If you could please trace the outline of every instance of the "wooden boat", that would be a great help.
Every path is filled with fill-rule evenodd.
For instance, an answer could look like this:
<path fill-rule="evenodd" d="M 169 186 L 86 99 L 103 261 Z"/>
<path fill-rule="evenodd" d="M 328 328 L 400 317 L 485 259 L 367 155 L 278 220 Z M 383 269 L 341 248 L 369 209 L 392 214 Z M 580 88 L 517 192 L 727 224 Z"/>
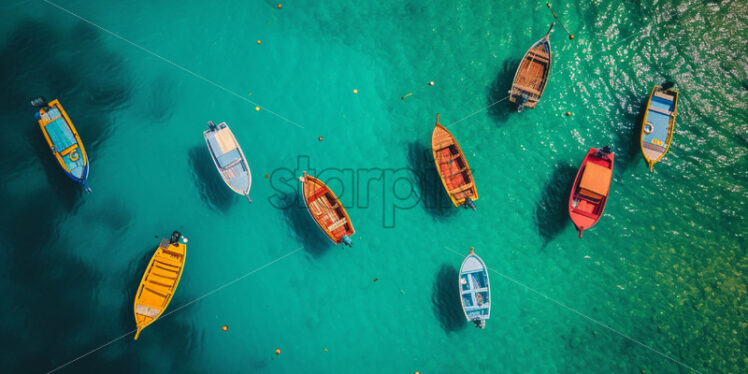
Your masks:
<path fill-rule="evenodd" d="M 595 225 L 603 214 L 608 197 L 614 162 L 614 155 L 607 146 L 601 149 L 590 148 L 576 176 L 572 189 L 569 201 L 569 213 L 581 239 L 583 231 Z"/>
<path fill-rule="evenodd" d="M 179 283 L 184 267 L 186 256 L 186 246 L 188 239 L 175 230 L 169 239 L 163 239 L 150 261 L 143 276 L 137 291 L 134 304 L 134 314 L 137 330 L 133 339 L 137 340 L 141 331 L 160 317 L 170 302 Z"/>
<path fill-rule="evenodd" d="M 46 140 L 54 156 L 68 177 L 82 185 L 85 191 L 89 192 L 92 190 L 87 186 L 87 181 L 89 170 L 89 165 L 86 152 L 82 142 L 72 122 L 63 108 L 57 99 L 47 103 L 44 98 L 40 97 L 31 101 L 32 105 L 40 108 L 35 116 Z"/>
<path fill-rule="evenodd" d="M 467 320 L 473 322 L 477 328 L 485 328 L 485 323 L 490 317 L 490 288 L 488 272 L 485 264 L 481 258 L 474 253 L 472 246 L 469 253 L 462 263 L 459 274 L 459 283 L 462 307 Z"/>
<path fill-rule="evenodd" d="M 310 176 L 304 171 L 303 176 L 299 178 L 302 183 L 302 193 L 304 202 L 312 218 L 317 224 L 327 237 L 337 244 L 343 243 L 348 246 L 352 246 L 351 236 L 355 233 L 352 223 L 345 209 L 337 197 L 330 189 L 327 185 L 317 178 Z"/>
<path fill-rule="evenodd" d="M 640 140 L 640 144 L 643 155 L 648 165 L 650 172 L 653 172 L 653 166 L 663 158 L 669 150 L 675 125 L 677 106 L 678 92 L 670 88 L 666 88 L 654 86 L 650 95 L 643 119 Z"/>
<path fill-rule="evenodd" d="M 437 114 L 436 124 L 432 134 L 432 153 L 438 173 L 446 191 L 455 206 L 462 206 L 469 207 L 475 210 L 475 206 L 472 202 L 478 199 L 477 191 L 472 174 L 467 161 L 457 141 L 451 133 L 443 126 L 439 122 L 439 114 Z"/>
<path fill-rule="evenodd" d="M 546 86 L 552 62 L 552 54 L 549 36 L 555 24 L 551 24 L 550 28 L 545 36 L 539 40 L 525 53 L 515 74 L 512 86 L 509 92 L 510 96 L 509 100 L 518 105 L 517 111 L 521 112 L 525 107 L 534 108 L 541 97 Z"/>
<path fill-rule="evenodd" d="M 215 125 L 214 121 L 208 121 L 208 128 L 203 134 L 211 157 L 220 175 L 228 187 L 238 194 L 243 195 L 251 202 L 249 195 L 251 184 L 251 172 L 242 150 L 232 132 L 225 122 Z"/>

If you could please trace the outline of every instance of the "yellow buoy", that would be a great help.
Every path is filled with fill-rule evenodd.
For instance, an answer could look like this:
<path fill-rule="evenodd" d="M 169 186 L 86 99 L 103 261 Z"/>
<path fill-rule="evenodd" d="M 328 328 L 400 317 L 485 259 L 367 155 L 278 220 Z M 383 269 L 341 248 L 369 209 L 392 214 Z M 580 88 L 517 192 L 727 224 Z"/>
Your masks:
<path fill-rule="evenodd" d="M 353 93 L 356 94 L 358 93 L 358 90 L 357 89 L 353 89 Z"/>
<path fill-rule="evenodd" d="M 229 330 L 228 329 L 228 327 L 229 326 L 226 325 L 222 326 L 222 330 L 225 331 Z"/>
<path fill-rule="evenodd" d="M 275 351 L 276 355 L 280 355 L 281 351 L 280 349 L 276 349 Z"/>
<path fill-rule="evenodd" d="M 262 41 L 261 40 L 257 40 L 257 43 L 258 45 L 262 43 Z"/>
<path fill-rule="evenodd" d="M 255 110 L 259 112 L 260 111 L 260 107 L 258 105 L 257 107 L 256 105 Z"/>

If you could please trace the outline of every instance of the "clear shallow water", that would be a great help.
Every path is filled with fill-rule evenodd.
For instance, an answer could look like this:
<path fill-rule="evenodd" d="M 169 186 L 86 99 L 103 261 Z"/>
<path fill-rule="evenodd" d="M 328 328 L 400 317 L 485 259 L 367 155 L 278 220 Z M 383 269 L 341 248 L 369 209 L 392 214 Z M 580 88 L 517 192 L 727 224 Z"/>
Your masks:
<path fill-rule="evenodd" d="M 577 38 L 571 43 L 558 26 L 551 37 L 555 59 L 550 82 L 539 107 L 519 115 L 503 102 L 449 127 L 470 157 L 480 193 L 477 212 L 440 208 L 447 198 L 435 182 L 428 147 L 436 111 L 448 125 L 505 96 L 520 56 L 554 21 L 543 3 L 494 2 L 361 4 L 347 1 L 286 3 L 281 11 L 270 2 L 228 2 L 223 7 L 195 2 L 142 4 L 59 1 L 60 5 L 301 124 L 301 129 L 195 78 L 44 3 L 35 1 L 1 5 L 0 116 L 5 136 L 0 137 L 0 191 L 4 214 L 0 218 L 0 287 L 6 295 L 7 318 L 2 321 L 3 357 L 13 372 L 47 371 L 133 329 L 132 296 L 157 240 L 177 228 L 190 238 L 187 266 L 171 310 L 301 247 L 296 253 L 146 328 L 137 344 L 129 336 L 67 367 L 64 371 L 369 372 L 686 372 L 683 368 L 491 272 L 494 310 L 485 332 L 464 324 L 455 287 L 461 254 L 473 246 L 490 267 L 703 372 L 743 372 L 746 367 L 745 281 L 746 119 L 746 6 L 738 2 L 684 2 L 635 5 L 620 1 L 556 4 L 554 8 Z M 334 178 L 336 169 L 392 169 L 370 187 L 368 205 L 361 180 L 330 183 L 349 207 L 357 232 L 354 248 L 343 250 L 327 245 L 300 208 L 277 209 L 293 202 L 295 179 L 283 183 L 305 159 L 310 168 Z M 51 160 L 27 102 L 36 95 L 59 98 L 75 122 L 90 155 L 92 194 L 83 196 Z M 612 197 L 602 221 L 579 241 L 565 213 L 569 182 L 588 147 L 607 144 L 617 152 Z M 643 102 L 653 84 L 675 79 L 681 94 L 675 140 L 664 162 L 649 175 L 638 151 L 638 122 Z M 254 205 L 229 193 L 212 169 L 201 135 L 207 120 L 228 121 L 251 161 Z M 407 197 L 409 188 L 402 175 L 413 183 L 415 196 Z"/>

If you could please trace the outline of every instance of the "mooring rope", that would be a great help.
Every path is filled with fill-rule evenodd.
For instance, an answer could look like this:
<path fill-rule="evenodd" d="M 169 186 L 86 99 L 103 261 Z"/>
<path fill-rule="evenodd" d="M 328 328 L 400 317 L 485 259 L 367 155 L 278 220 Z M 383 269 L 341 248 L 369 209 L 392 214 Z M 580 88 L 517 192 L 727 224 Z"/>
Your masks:
<path fill-rule="evenodd" d="M 217 292 L 244 279 L 298 252 L 304 248 L 300 247 L 263 265 L 248 272 L 243 275 L 225 283 L 186 303 L 157 318 L 151 323 L 155 323 Z M 46 374 L 50 374 L 60 370 L 75 362 L 88 356 L 136 332 L 137 328 L 130 331 L 99 346 L 63 364 L 47 372 Z"/>

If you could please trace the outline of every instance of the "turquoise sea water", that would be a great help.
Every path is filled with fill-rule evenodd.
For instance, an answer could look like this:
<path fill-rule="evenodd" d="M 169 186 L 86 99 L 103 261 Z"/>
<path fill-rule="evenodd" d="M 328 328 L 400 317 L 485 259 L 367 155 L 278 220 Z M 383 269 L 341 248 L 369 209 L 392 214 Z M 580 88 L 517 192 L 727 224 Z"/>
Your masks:
<path fill-rule="evenodd" d="M 190 239 L 185 272 L 169 311 L 178 310 L 146 329 L 136 343 L 130 334 L 63 368 L 60 372 L 375 373 L 553 373 L 657 373 L 746 371 L 748 351 L 746 311 L 746 176 L 748 6 L 742 1 L 554 2 L 554 9 L 576 37 L 571 42 L 558 24 L 550 38 L 555 56 L 548 88 L 536 109 L 517 114 L 505 101 L 480 110 L 505 97 L 520 56 L 554 21 L 544 2 L 489 1 L 287 2 L 280 11 L 272 1 L 100 2 L 57 0 L 56 4 L 267 108 L 262 110 L 42 1 L 0 3 L 0 123 L 4 130 L 0 140 L 0 288 L 3 292 L 2 361 L 9 372 L 48 372 L 133 330 L 132 299 L 144 268 L 160 239 L 176 228 Z M 77 127 L 91 159 L 90 194 L 85 194 L 62 174 L 45 145 L 27 101 L 39 95 L 60 99 Z M 569 183 L 588 148 L 610 145 L 617 154 L 611 195 L 604 218 L 579 241 L 566 212 Z M 436 179 L 428 149 L 436 112 L 460 142 L 474 171 L 480 196 L 476 212 L 452 208 Z M 328 179 L 346 205 L 357 229 L 352 249 L 329 245 L 295 200 L 299 165 Z M 668 156 L 649 174 L 638 150 L 638 128 L 643 103 L 653 84 L 674 80 L 681 93 L 675 138 Z M 228 122 L 243 147 L 253 172 L 252 205 L 228 191 L 215 173 L 201 136 L 207 120 Z M 491 269 L 492 317 L 482 332 L 464 321 L 457 294 L 457 268 L 472 245 Z"/>

